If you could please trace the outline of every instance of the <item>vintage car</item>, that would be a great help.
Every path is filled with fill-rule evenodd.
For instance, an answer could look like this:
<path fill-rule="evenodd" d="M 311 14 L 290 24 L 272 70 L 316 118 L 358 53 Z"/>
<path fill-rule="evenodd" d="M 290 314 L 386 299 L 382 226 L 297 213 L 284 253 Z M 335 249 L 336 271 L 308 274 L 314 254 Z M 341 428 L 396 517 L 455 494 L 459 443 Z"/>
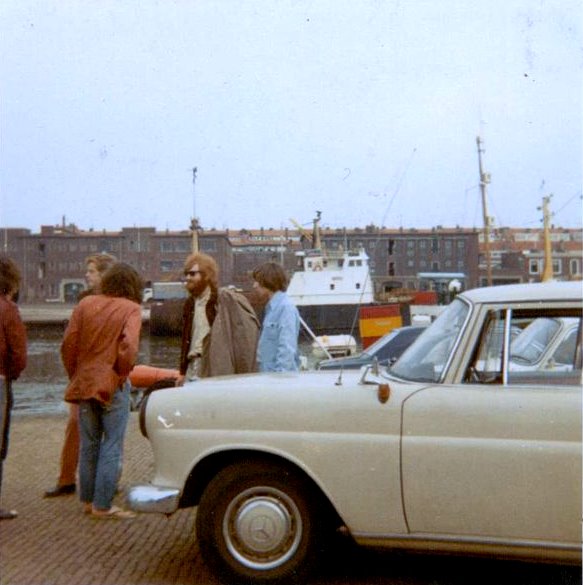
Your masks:
<path fill-rule="evenodd" d="M 405 327 L 395 328 L 372 344 L 359 354 L 352 356 L 325 359 L 318 362 L 316 368 L 323 370 L 354 369 L 360 369 L 362 366 L 371 364 L 376 358 L 380 366 L 386 366 L 391 365 L 420 334 L 426 328 L 423 326 L 403 326 Z"/>
<path fill-rule="evenodd" d="M 171 514 L 180 508 L 196 506 L 196 534 L 203 557 L 225 583 L 298 583 L 304 578 L 330 535 L 339 529 L 361 544 L 421 551 L 487 555 L 549 562 L 580 563 L 581 557 L 582 283 L 549 283 L 480 288 L 459 294 L 388 371 L 370 365 L 359 371 L 318 371 L 295 374 L 255 374 L 210 379 L 152 393 L 141 409 L 141 429 L 151 442 L 155 463 L 153 483 L 132 488 L 128 497 L 133 510 Z M 570 355 L 561 356 L 564 369 L 538 368 L 516 371 L 509 367 L 511 339 L 539 319 L 566 319 L 577 322 L 577 341 Z"/>

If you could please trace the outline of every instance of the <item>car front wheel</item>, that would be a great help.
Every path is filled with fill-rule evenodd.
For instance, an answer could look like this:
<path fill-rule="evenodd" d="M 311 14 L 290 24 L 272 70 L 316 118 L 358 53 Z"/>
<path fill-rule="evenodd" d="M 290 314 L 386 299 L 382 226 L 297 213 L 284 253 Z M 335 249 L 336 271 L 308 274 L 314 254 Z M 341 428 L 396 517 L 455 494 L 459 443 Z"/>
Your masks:
<path fill-rule="evenodd" d="M 214 477 L 202 495 L 198 508 L 196 520 L 197 535 L 203 556 L 225 583 L 251 583 L 274 584 L 302 582 L 313 563 L 316 544 L 320 533 L 319 522 L 311 507 L 307 482 L 285 468 L 258 462 L 241 462 L 225 468 Z"/>

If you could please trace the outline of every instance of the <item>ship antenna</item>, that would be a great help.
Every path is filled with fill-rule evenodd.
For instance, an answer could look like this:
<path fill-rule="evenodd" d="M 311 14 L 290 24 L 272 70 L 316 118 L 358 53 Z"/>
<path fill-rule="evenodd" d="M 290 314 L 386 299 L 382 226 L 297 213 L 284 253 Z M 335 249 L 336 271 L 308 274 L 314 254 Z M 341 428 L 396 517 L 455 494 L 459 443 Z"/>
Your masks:
<path fill-rule="evenodd" d="M 482 161 L 482 154 L 485 150 L 482 148 L 483 142 L 480 136 L 476 137 L 480 179 L 480 186 L 482 202 L 482 206 L 484 229 L 484 248 L 486 260 L 487 276 L 487 285 L 492 287 L 492 266 L 490 250 L 490 228 L 491 222 L 487 208 L 487 184 L 489 184 L 491 180 L 490 174 L 484 171 Z"/>
<path fill-rule="evenodd" d="M 193 216 L 191 221 L 192 239 L 192 253 L 198 253 L 199 249 L 198 233 L 200 228 L 199 221 L 196 215 L 196 196 L 195 190 L 197 171 L 197 167 L 193 167 L 192 170 L 193 197 Z"/>

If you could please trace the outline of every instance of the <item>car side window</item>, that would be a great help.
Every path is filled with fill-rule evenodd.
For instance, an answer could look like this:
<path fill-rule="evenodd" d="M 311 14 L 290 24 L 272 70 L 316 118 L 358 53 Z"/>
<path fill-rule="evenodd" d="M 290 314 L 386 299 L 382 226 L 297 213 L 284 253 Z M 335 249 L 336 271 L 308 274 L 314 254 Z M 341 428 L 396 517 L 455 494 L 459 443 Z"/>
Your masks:
<path fill-rule="evenodd" d="M 552 357 L 552 363 L 561 366 L 569 367 L 574 363 L 576 354 L 578 334 L 578 329 L 574 327 L 564 340 L 559 344 Z"/>
<path fill-rule="evenodd" d="M 581 324 L 581 310 L 561 310 L 551 309 L 493 311 L 488 314 L 475 351 L 464 377 L 465 383 L 512 384 L 576 384 L 581 382 L 581 364 L 576 362 L 580 354 Z M 505 344 L 508 348 L 505 352 Z"/>
<path fill-rule="evenodd" d="M 490 312 L 486 320 L 473 357 L 464 377 L 464 381 L 470 383 L 502 383 L 502 377 L 503 349 L 504 327 L 504 313 L 500 311 Z"/>

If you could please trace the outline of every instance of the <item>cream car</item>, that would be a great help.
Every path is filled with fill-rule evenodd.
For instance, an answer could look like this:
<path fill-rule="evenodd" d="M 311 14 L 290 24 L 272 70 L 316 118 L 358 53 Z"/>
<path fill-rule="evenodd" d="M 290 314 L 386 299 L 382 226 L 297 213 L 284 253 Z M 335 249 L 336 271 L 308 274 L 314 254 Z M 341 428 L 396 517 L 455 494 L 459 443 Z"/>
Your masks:
<path fill-rule="evenodd" d="M 197 505 L 196 532 L 202 554 L 225 583 L 298 583 L 304 578 L 330 535 L 340 527 L 359 544 L 408 549 L 490 555 L 554 562 L 581 562 L 581 353 L 582 283 L 547 283 L 477 289 L 461 293 L 387 372 L 366 366 L 359 372 L 306 372 L 298 374 L 260 374 L 209 379 L 151 394 L 141 410 L 142 432 L 150 439 L 156 463 L 152 483 L 129 490 L 130 507 L 138 511 L 172 514 L 176 509 Z M 570 368 L 514 371 L 509 365 L 512 334 L 541 318 L 577 322 L 577 341 L 570 356 Z"/>

